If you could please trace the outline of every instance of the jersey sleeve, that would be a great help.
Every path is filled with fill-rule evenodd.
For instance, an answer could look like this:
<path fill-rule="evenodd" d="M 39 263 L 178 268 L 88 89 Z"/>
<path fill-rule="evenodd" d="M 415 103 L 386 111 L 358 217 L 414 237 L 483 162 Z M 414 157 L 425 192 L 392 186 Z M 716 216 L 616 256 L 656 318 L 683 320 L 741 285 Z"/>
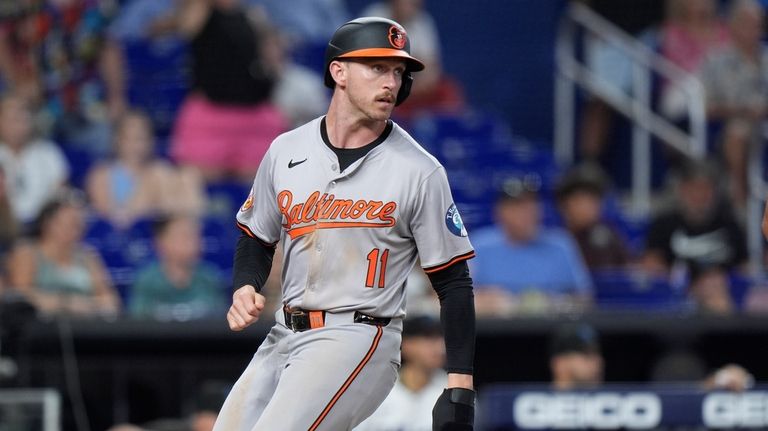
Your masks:
<path fill-rule="evenodd" d="M 267 151 L 260 164 L 248 197 L 239 210 L 236 217 L 238 227 L 247 235 L 267 244 L 272 245 L 278 242 L 280 237 L 281 216 L 277 204 L 273 179 L 273 167 L 271 151 Z"/>
<path fill-rule="evenodd" d="M 418 186 L 417 199 L 411 221 L 411 230 L 415 240 L 422 266 L 427 274 L 447 267 L 456 262 L 474 257 L 474 252 L 461 218 L 452 198 L 447 177 L 444 169 L 440 167 L 433 172 Z"/>

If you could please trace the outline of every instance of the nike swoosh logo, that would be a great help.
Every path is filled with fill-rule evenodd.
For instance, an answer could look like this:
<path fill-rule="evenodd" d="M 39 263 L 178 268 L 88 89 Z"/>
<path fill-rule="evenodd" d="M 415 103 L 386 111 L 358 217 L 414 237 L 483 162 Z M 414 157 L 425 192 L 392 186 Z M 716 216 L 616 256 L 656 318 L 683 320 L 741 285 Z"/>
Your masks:
<path fill-rule="evenodd" d="M 294 167 L 298 165 L 307 161 L 307 158 L 304 158 L 306 159 L 299 161 L 295 162 L 294 163 L 292 159 L 289 161 L 288 166 L 289 169 Z"/>

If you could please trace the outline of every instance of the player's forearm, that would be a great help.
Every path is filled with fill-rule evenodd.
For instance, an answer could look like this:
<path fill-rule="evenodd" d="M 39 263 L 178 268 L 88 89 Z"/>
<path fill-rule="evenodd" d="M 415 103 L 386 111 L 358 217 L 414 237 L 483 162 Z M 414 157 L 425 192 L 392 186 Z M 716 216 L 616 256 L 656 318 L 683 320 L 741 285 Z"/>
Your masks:
<path fill-rule="evenodd" d="M 473 381 L 473 377 L 471 374 L 449 373 L 448 375 L 447 388 L 459 388 L 474 389 Z"/>
<path fill-rule="evenodd" d="M 452 374 L 471 375 L 473 371 L 475 340 L 475 315 L 472 282 L 466 262 L 462 261 L 438 272 L 429 274 L 430 280 L 439 297 L 441 308 L 441 321 L 444 333 L 446 349 L 446 370 Z"/>
<path fill-rule="evenodd" d="M 233 279 L 233 288 L 236 289 L 246 285 L 252 285 L 258 293 L 265 284 L 270 272 L 275 249 L 262 243 L 258 240 L 245 235 L 242 235 L 238 240 L 234 258 Z"/>
<path fill-rule="evenodd" d="M 473 370 L 475 343 L 475 316 L 472 289 L 471 285 L 449 290 L 443 294 L 439 292 L 441 307 L 441 321 L 445 335 L 446 353 L 446 369 L 449 373 L 472 374 Z"/>

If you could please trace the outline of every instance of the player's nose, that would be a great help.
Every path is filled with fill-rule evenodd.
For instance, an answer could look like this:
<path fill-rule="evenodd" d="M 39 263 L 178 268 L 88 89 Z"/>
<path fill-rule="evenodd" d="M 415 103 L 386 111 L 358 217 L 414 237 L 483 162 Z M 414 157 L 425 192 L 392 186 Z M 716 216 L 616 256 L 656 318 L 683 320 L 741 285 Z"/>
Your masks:
<path fill-rule="evenodd" d="M 394 70 L 388 73 L 384 74 L 384 78 L 383 87 L 386 89 L 394 91 L 400 83 L 399 78 Z"/>

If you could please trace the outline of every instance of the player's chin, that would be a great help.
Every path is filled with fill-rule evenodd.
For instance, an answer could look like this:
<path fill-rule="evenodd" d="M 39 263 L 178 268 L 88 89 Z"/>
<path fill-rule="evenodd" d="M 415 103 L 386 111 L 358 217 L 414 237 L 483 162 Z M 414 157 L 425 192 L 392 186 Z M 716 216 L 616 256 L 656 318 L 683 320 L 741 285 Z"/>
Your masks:
<path fill-rule="evenodd" d="M 394 104 L 388 103 L 377 102 L 375 106 L 370 115 L 373 119 L 382 121 L 389 119 L 392 113 L 394 108 Z"/>

